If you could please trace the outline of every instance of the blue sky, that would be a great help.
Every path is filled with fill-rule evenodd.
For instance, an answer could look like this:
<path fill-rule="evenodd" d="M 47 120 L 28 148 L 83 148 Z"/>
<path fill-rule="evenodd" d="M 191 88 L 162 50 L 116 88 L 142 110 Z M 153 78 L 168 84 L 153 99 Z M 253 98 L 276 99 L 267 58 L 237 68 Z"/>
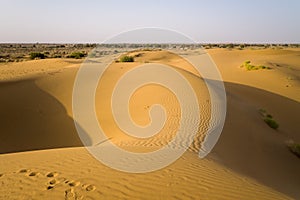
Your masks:
<path fill-rule="evenodd" d="M 138 28 L 149 27 L 157 27 L 175 30 L 187 35 L 197 42 L 249 42 L 300 43 L 300 0 L 294 0 L 211 0 L 124 0 L 79 0 L 51 0 L 47 1 L 37 0 L 0 0 L 0 42 L 96 42 L 100 42 L 118 33 Z"/>

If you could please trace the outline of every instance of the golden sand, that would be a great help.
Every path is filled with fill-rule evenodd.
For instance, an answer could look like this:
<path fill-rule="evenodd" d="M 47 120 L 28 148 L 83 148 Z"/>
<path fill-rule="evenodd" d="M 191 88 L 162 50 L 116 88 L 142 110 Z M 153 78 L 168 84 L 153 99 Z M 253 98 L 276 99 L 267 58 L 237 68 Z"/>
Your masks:
<path fill-rule="evenodd" d="M 65 59 L 47 59 L 0 65 L 0 114 L 1 118 L 0 171 L 0 199 L 205 199 L 297 199 L 300 195 L 300 160 L 288 150 L 285 143 L 288 139 L 300 142 L 300 125 L 298 117 L 300 112 L 300 93 L 299 60 L 300 50 L 278 50 L 274 49 L 258 50 L 239 50 L 213 49 L 207 51 L 216 63 L 224 80 L 227 96 L 227 114 L 224 128 L 221 137 L 212 152 L 204 159 L 198 158 L 199 142 L 202 141 L 201 135 L 206 134 L 205 121 L 209 120 L 209 109 L 202 112 L 204 126 L 186 153 L 174 163 L 160 170 L 143 174 L 133 174 L 117 171 L 102 164 L 90 155 L 82 145 L 75 128 L 72 115 L 72 90 L 77 71 L 81 62 Z M 107 100 L 100 98 L 102 93 L 110 94 L 112 86 L 120 75 L 140 63 L 149 62 L 161 62 L 172 66 L 186 77 L 191 83 L 202 106 L 209 107 L 208 92 L 202 79 L 190 65 L 168 52 L 160 51 L 156 52 L 145 52 L 133 63 L 113 63 L 106 76 L 106 84 L 98 87 L 95 106 L 99 111 L 97 115 L 99 121 L 105 121 L 104 126 L 115 144 L 132 151 L 147 151 L 160 148 L 172 138 L 172 126 L 178 126 L 178 119 L 166 125 L 162 132 L 147 142 L 143 140 L 135 140 L 124 135 L 113 123 L 108 106 L 102 105 Z M 180 113 L 176 99 L 172 94 L 163 88 L 153 85 L 137 90 L 130 102 L 133 118 L 140 126 L 149 123 L 147 110 L 152 103 L 159 103 L 165 105 L 168 115 L 174 115 Z M 264 123 L 258 109 L 266 109 L 279 124 L 278 130 L 273 130 Z M 247 71 L 239 66 L 246 60 L 251 60 L 253 64 L 270 66 L 270 70 Z M 171 133 L 167 138 L 164 133 Z"/>

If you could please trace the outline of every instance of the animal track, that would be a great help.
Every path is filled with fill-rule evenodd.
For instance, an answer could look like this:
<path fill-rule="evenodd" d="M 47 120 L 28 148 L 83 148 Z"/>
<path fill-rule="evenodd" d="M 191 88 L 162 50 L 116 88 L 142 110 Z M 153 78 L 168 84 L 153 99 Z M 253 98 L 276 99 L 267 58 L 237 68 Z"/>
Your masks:
<path fill-rule="evenodd" d="M 45 190 L 48 191 L 52 191 L 56 190 L 56 188 L 59 184 L 59 188 L 64 187 L 65 197 L 65 199 L 83 199 L 84 197 L 84 192 L 91 192 L 97 189 L 96 188 L 95 186 L 87 183 L 82 183 L 78 180 L 71 180 L 64 177 L 59 173 L 57 172 L 44 172 L 36 170 L 28 169 L 24 168 L 17 171 L 8 173 L 0 173 L 0 177 L 2 182 L 4 181 L 5 183 L 5 178 L 9 178 L 9 175 L 16 176 L 24 175 L 30 177 L 31 177 L 30 180 L 35 182 L 36 183 L 38 181 L 45 180 Z M 22 177 L 19 178 L 21 178 L 19 182 L 22 183 Z M 59 190 L 56 191 L 59 192 Z"/>

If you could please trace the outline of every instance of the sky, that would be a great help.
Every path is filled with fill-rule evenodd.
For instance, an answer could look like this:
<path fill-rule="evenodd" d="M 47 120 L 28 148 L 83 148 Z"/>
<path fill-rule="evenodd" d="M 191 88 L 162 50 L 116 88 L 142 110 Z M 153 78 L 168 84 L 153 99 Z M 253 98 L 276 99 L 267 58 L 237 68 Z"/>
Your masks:
<path fill-rule="evenodd" d="M 201 43 L 294 43 L 300 43 L 300 0 L 294 0 L 104 0 L 18 0 L 0 0 L 0 43 L 36 43 L 100 43 L 114 36 L 127 31 L 148 27 L 153 27 L 175 31 L 190 37 L 193 41 Z"/>

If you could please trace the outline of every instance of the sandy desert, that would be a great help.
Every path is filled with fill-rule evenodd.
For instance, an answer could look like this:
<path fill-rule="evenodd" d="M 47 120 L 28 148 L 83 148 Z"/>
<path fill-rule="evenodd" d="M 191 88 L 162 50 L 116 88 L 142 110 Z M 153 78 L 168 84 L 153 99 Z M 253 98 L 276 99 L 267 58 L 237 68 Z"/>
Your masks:
<path fill-rule="evenodd" d="M 143 63 L 163 63 L 172 67 L 186 78 L 193 88 L 199 102 L 201 121 L 197 136 L 184 154 L 172 164 L 162 169 L 147 173 L 126 173 L 111 168 L 103 164 L 93 157 L 83 146 L 74 124 L 72 106 L 72 93 L 77 73 L 84 59 L 60 58 L 41 59 L 16 62 L 0 63 L 0 199 L 199 199 L 203 200 L 222 199 L 300 199 L 300 163 L 299 156 L 292 152 L 288 145 L 300 143 L 300 123 L 299 119 L 300 107 L 300 49 L 287 47 L 279 48 L 249 48 L 240 49 L 235 48 L 211 48 L 205 49 L 217 66 L 223 79 L 227 98 L 227 112 L 223 131 L 216 145 L 207 157 L 200 159 L 198 153 L 206 133 L 210 115 L 208 90 L 202 78 L 187 61 L 182 59 L 166 50 L 136 51 L 128 54 L 136 58 L 133 62 L 113 62 L 106 71 L 97 88 L 95 105 L 97 117 L 111 142 L 128 151 L 137 152 L 155 151 L 165 145 L 173 138 L 179 123 L 180 108 L 175 96 L 169 91 L 157 85 L 146 86 L 136 91 L 129 103 L 129 109 L 133 118 L 138 125 L 145 125 L 149 123 L 148 109 L 154 104 L 164 105 L 168 117 L 163 129 L 156 135 L 146 140 L 133 138 L 123 133 L 115 124 L 110 110 L 110 100 L 115 83 L 123 74 Z M 240 65 L 249 60 L 253 66 L 266 66 L 255 70 L 248 70 Z M 265 122 L 266 116 L 278 124 L 278 128 L 272 128 Z M 104 142 L 98 145 L 107 145 Z"/>

